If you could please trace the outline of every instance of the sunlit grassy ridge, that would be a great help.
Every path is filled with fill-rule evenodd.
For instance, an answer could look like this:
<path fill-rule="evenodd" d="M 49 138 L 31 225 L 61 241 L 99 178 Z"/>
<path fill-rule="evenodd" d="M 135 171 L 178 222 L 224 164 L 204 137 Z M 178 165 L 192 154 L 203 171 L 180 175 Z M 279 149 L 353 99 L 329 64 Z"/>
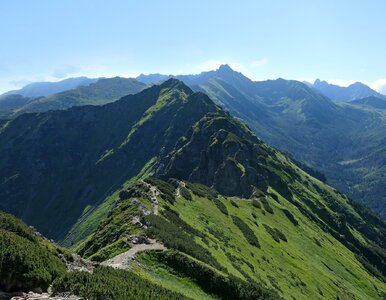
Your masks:
<path fill-rule="evenodd" d="M 191 201 L 181 196 L 176 198 L 173 205 L 159 197 L 162 218 L 180 228 L 180 235 L 184 234 L 192 237 L 197 245 L 210 253 L 220 271 L 244 280 L 252 280 L 264 286 L 278 291 L 281 296 L 290 299 L 320 299 L 341 297 L 343 299 L 382 299 L 382 293 L 386 292 L 385 284 L 370 274 L 356 258 L 354 254 L 330 234 L 323 230 L 300 211 L 297 207 L 270 188 L 270 192 L 275 196 L 265 196 L 272 213 L 265 210 L 261 204 L 261 208 L 254 206 L 252 200 L 235 197 L 230 198 L 221 196 L 217 199 L 227 208 L 228 215 L 224 214 L 210 196 L 200 197 L 190 190 Z M 137 269 L 138 274 L 161 284 L 166 287 L 197 299 L 202 298 L 203 289 L 198 280 L 200 276 L 183 274 L 170 260 L 163 260 L 157 255 L 147 256 L 145 252 L 138 257 L 143 267 Z M 250 243 L 241 229 L 234 222 L 233 218 L 239 218 L 251 229 L 259 242 L 259 246 Z M 182 227 L 181 223 L 167 217 L 171 210 L 177 212 L 180 219 L 186 224 Z M 201 250 L 193 251 L 177 246 L 177 249 L 199 258 Z M 178 236 L 160 237 L 160 241 L 171 243 Z M 266 228 L 277 230 L 284 239 L 276 238 Z M 120 213 L 131 217 L 130 210 L 125 210 Z M 306 179 L 315 184 L 322 185 L 318 180 Z M 357 236 L 363 238 L 360 233 L 354 232 Z M 338 198 L 342 203 L 347 200 Z M 148 199 L 140 199 L 146 203 Z M 330 193 L 336 193 L 331 188 Z M 231 201 L 235 202 L 237 206 L 233 205 Z M 199 234 L 193 235 L 196 230 Z M 296 219 L 297 225 L 292 221 Z"/>

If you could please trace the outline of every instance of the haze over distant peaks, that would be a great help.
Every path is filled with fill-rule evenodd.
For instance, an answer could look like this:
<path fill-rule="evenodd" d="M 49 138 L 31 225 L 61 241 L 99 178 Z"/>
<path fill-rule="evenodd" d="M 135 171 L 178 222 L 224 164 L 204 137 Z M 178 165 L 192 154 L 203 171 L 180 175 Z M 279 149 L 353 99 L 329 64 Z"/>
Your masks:
<path fill-rule="evenodd" d="M 360 99 L 368 97 L 376 97 L 386 99 L 386 97 L 372 89 L 368 86 L 360 82 L 356 82 L 352 84 L 347 87 L 338 86 L 338 85 L 331 84 L 323 80 L 317 79 L 313 84 L 308 83 L 307 85 L 317 90 L 325 95 L 334 101 L 339 102 L 346 102 Z"/>
<path fill-rule="evenodd" d="M 218 69 L 209 71 L 205 71 L 198 74 L 178 75 L 174 75 L 170 74 L 168 75 L 157 73 L 145 75 L 146 74 L 140 74 L 136 79 L 141 82 L 148 84 L 155 84 L 170 78 L 175 78 L 180 80 L 191 86 L 198 85 L 202 84 L 212 77 L 221 76 L 221 77 L 228 76 L 239 76 L 249 80 L 249 79 L 239 72 L 235 71 L 227 64 L 221 64 Z"/>
<path fill-rule="evenodd" d="M 147 85 L 132 78 L 113 77 L 115 78 L 104 78 L 96 79 L 95 82 L 91 82 L 87 85 L 81 85 L 61 92 L 46 96 L 34 97 L 28 97 L 17 94 L 4 95 L 0 96 L 0 118 L 12 118 L 27 112 L 41 112 L 51 110 L 60 110 L 67 109 L 74 106 L 91 105 L 102 105 L 117 100 L 125 95 L 137 93 L 147 86 Z M 35 94 L 41 94 L 46 91 L 45 87 L 49 87 L 51 90 L 59 88 L 64 88 L 63 81 L 56 83 L 48 82 L 38 84 L 34 89 Z M 77 81 L 71 79 L 69 86 Z M 85 78 L 84 83 L 93 79 Z M 19 91 L 28 91 L 28 89 L 23 89 Z"/>
<path fill-rule="evenodd" d="M 74 78 L 70 78 L 66 79 L 56 82 L 36 82 L 29 84 L 18 90 L 13 90 L 5 93 L 0 96 L 15 94 L 21 95 L 25 97 L 35 97 L 46 96 L 61 92 L 81 86 L 86 86 L 97 81 L 97 78 L 78 77 Z"/>

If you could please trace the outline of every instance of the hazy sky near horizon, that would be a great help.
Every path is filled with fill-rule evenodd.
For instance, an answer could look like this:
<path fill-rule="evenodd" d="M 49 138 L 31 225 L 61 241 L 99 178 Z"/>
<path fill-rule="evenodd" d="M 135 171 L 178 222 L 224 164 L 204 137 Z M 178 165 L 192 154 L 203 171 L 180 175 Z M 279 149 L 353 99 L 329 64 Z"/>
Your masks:
<path fill-rule="evenodd" d="M 364 82 L 386 94 L 386 0 L 293 0 L 239 1 L 212 0 L 170 1 L 68 0 L 64 1 L 40 0 L 6 0 L 0 2 L 0 92 L 17 88 L 34 81 L 56 80 L 78 76 L 101 77 L 122 76 L 129 77 L 144 73 L 188 74 L 215 69 L 222 63 L 227 63 L 233 68 L 256 80 L 282 78 L 304 80 L 324 79 L 331 82 L 343 85 L 357 81 Z"/>

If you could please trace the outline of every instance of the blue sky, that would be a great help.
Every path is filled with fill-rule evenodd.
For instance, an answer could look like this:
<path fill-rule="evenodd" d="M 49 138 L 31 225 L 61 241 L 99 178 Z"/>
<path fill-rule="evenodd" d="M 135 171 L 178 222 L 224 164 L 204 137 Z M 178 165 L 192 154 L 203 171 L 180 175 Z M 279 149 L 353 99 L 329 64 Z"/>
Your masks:
<path fill-rule="evenodd" d="M 386 93 L 386 0 L 308 0 L 232 1 L 228 0 L 152 1 L 44 0 L 6 0 L 0 2 L 0 92 L 15 88 L 32 81 L 53 80 L 82 75 L 94 77 L 105 76 L 133 76 L 143 73 L 157 72 L 178 74 L 193 73 L 216 68 L 220 63 L 226 63 L 256 80 L 270 79 L 280 77 L 299 80 L 321 78 L 334 83 L 345 84 L 355 81 L 362 81 Z"/>

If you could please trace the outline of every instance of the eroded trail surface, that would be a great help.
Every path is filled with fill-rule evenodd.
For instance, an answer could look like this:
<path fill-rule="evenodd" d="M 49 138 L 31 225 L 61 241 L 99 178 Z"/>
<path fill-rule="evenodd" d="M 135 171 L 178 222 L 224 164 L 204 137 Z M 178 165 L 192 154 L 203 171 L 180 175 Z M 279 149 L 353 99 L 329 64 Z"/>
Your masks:
<path fill-rule="evenodd" d="M 135 239 L 131 239 L 130 243 L 131 249 L 112 258 L 101 263 L 101 265 L 113 267 L 113 268 L 126 269 L 130 268 L 133 260 L 135 259 L 135 255 L 139 252 L 150 250 L 166 250 L 166 247 L 162 244 L 153 239 L 149 239 L 148 237 L 144 236 L 135 236 Z M 151 214 L 158 215 L 159 206 L 157 198 L 160 194 L 160 193 L 156 186 L 154 186 L 144 181 L 141 182 L 150 189 L 150 199 L 152 206 Z M 136 216 L 134 222 L 140 222 L 140 217 Z M 149 214 L 148 210 L 145 214 Z"/>
<path fill-rule="evenodd" d="M 148 244 L 141 244 L 133 245 L 131 249 L 110 259 L 105 261 L 101 263 L 101 265 L 108 266 L 115 268 L 123 269 L 127 269 L 131 267 L 130 261 L 134 260 L 136 254 L 139 252 L 147 250 L 165 250 L 166 248 L 165 246 L 159 243 L 154 240 L 149 240 L 152 242 Z"/>
<path fill-rule="evenodd" d="M 157 198 L 159 195 L 160 194 L 157 188 L 154 186 L 144 181 L 142 182 L 150 189 L 151 193 L 151 200 L 150 198 L 152 205 L 152 213 L 156 215 L 158 215 L 158 202 Z"/>

